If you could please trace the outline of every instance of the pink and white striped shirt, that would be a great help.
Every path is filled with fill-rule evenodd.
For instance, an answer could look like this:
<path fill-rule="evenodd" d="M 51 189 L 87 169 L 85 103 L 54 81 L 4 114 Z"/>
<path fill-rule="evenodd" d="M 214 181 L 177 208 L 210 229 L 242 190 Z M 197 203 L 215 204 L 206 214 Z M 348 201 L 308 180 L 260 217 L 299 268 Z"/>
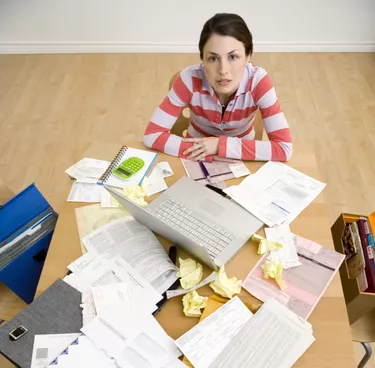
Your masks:
<path fill-rule="evenodd" d="M 181 137 L 171 134 L 170 131 L 181 112 L 187 105 L 190 110 L 190 123 L 188 129 L 188 136 L 198 138 L 202 137 L 215 136 L 219 137 L 218 153 L 219 157 L 244 160 L 275 161 L 286 161 L 291 158 L 292 150 L 291 135 L 287 121 L 280 107 L 272 81 L 264 69 L 247 63 L 244 75 L 234 96 L 224 111 L 213 89 L 209 84 L 204 73 L 203 64 L 188 67 L 181 72 L 169 93 L 154 113 L 147 127 L 144 137 L 144 146 L 175 156 L 186 158 L 183 152 L 193 144 L 182 141 Z M 259 107 L 263 122 L 269 141 L 260 141 L 254 140 L 255 133 L 254 126 L 255 114 Z M 211 160 L 212 156 L 205 159 Z"/>

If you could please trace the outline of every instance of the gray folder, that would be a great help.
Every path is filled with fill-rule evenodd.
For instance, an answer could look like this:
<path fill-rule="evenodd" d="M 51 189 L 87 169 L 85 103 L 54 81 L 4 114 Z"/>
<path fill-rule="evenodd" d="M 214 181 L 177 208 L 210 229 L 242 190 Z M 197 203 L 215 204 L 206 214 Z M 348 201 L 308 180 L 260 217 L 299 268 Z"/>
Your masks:
<path fill-rule="evenodd" d="M 60 279 L 55 282 L 46 291 L 19 314 L 7 323 L 0 327 L 0 353 L 18 367 L 29 368 L 31 364 L 34 336 L 40 334 L 50 334 L 79 333 L 82 325 L 81 293 Z M 11 341 L 9 337 L 9 332 L 22 325 L 29 330 L 26 334 L 15 341 Z"/>

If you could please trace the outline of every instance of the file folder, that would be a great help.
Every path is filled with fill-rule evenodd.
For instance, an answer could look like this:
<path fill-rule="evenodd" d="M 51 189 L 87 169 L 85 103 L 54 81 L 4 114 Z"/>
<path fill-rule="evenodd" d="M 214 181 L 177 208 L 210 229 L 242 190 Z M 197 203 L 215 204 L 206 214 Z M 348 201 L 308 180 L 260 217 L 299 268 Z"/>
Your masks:
<path fill-rule="evenodd" d="M 32 354 L 35 335 L 44 334 L 52 334 L 79 333 L 82 326 L 82 311 L 80 307 L 81 299 L 81 293 L 60 279 L 58 279 L 42 294 L 19 314 L 11 320 L 0 327 L 0 353 L 17 366 L 23 368 L 29 368 L 31 364 Z M 9 333 L 22 324 L 28 331 L 25 335 L 14 341 L 10 341 Z"/>
<path fill-rule="evenodd" d="M 47 201 L 33 183 L 31 185 L 5 203 L 0 208 L 0 280 L 27 303 L 31 303 L 35 295 L 37 286 L 55 226 L 57 218 L 57 214 L 51 207 Z"/>

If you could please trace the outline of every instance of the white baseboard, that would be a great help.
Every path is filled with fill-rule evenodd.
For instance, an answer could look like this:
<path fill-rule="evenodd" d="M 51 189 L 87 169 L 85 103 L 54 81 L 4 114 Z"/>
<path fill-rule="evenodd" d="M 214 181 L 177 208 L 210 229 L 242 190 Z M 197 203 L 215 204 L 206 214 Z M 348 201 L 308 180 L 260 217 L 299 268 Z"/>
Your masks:
<path fill-rule="evenodd" d="M 198 53 L 198 48 L 197 44 L 169 43 L 144 43 L 122 42 L 92 42 L 88 43 L 80 42 L 26 42 L 24 43 L 20 42 L 8 43 L 0 42 L 0 54 L 44 54 L 67 53 Z M 371 42 L 351 43 L 292 43 L 294 42 L 277 43 L 259 42 L 254 45 L 254 52 L 375 52 L 375 43 Z"/>

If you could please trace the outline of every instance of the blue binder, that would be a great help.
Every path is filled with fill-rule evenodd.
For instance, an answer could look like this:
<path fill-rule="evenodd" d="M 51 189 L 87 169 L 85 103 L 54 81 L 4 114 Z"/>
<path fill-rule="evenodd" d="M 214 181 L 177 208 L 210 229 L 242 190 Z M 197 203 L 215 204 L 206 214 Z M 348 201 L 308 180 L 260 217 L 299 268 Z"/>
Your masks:
<path fill-rule="evenodd" d="M 33 301 L 40 276 L 53 233 L 54 229 L 54 225 L 48 231 L 44 231 L 39 238 L 27 245 L 27 247 L 4 266 L 0 268 L 0 280 L 28 304 Z M 36 187 L 35 184 L 32 184 L 0 207 L 0 243 L 9 243 L 21 233 L 28 229 L 31 223 L 35 225 L 35 221 L 44 213 L 50 213 L 57 217 L 57 215 L 43 196 Z M 3 255 L 0 252 L 0 261 Z"/>

